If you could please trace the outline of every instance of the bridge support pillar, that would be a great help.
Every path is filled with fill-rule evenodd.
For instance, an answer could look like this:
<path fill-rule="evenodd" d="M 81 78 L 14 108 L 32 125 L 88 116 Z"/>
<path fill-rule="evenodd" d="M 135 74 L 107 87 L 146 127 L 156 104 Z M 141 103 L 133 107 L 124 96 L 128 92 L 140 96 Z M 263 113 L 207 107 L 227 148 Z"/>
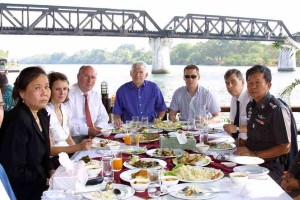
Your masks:
<path fill-rule="evenodd" d="M 282 49 L 281 48 L 279 52 L 278 65 L 278 71 L 294 71 L 296 66 L 296 52 L 295 48 L 292 47 L 290 50 Z"/>
<path fill-rule="evenodd" d="M 170 73 L 169 69 L 170 65 L 170 50 L 172 42 L 173 41 L 169 38 L 150 38 L 149 41 L 150 46 L 152 50 L 152 74 L 165 74 Z"/>

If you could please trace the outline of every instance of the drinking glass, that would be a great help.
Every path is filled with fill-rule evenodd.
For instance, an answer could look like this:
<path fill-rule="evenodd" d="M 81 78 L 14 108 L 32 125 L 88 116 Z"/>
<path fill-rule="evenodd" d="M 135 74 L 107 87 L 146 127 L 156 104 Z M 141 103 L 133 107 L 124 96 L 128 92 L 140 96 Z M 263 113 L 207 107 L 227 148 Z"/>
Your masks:
<path fill-rule="evenodd" d="M 201 116 L 197 116 L 195 120 L 195 127 L 197 131 L 197 135 L 198 133 L 199 137 L 204 130 L 204 118 Z"/>
<path fill-rule="evenodd" d="M 150 183 L 148 187 L 148 194 L 151 198 L 155 198 L 160 196 L 161 192 L 161 170 L 151 170 L 149 173 L 149 178 L 151 182 Z"/>
<path fill-rule="evenodd" d="M 125 125 L 127 134 L 128 133 L 130 133 L 131 127 L 131 120 L 126 120 L 126 124 Z"/>
<path fill-rule="evenodd" d="M 113 181 L 114 177 L 113 179 L 112 163 L 112 155 L 110 151 L 103 151 L 102 160 L 102 171 L 103 177 L 106 182 Z"/>
<path fill-rule="evenodd" d="M 193 119 L 188 119 L 187 126 L 187 131 L 194 131 L 195 129 L 195 120 Z"/>
<path fill-rule="evenodd" d="M 122 168 L 123 163 L 122 158 L 122 151 L 113 151 L 112 166 L 113 171 L 120 171 Z"/>
<path fill-rule="evenodd" d="M 137 146 L 135 147 L 139 147 L 139 134 L 136 132 L 132 132 L 130 135 L 130 142 L 132 147 Z"/>
<path fill-rule="evenodd" d="M 148 128 L 148 116 L 142 116 L 141 121 L 141 127 Z"/>
<path fill-rule="evenodd" d="M 133 116 L 132 119 L 130 127 L 131 127 L 131 132 L 133 133 L 137 133 L 138 132 L 139 124 L 139 120 L 137 116 Z"/>
<path fill-rule="evenodd" d="M 124 141 L 125 145 L 131 145 L 131 133 L 126 133 L 124 136 Z"/>

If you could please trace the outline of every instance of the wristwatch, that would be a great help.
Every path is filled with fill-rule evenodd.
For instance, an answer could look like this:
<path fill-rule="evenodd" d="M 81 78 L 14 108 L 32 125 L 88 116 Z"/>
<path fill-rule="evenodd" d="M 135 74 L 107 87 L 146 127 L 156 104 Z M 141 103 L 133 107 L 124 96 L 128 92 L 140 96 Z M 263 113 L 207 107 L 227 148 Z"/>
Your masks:
<path fill-rule="evenodd" d="M 240 131 L 240 127 L 237 126 L 236 129 L 236 133 L 239 133 Z"/>

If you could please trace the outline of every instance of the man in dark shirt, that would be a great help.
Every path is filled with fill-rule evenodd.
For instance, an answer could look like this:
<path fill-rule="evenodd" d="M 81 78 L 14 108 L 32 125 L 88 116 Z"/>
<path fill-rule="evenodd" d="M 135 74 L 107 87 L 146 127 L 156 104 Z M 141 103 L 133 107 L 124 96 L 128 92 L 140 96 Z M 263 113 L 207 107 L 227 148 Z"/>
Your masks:
<path fill-rule="evenodd" d="M 247 108 L 247 116 L 248 120 L 247 129 L 247 134 L 248 138 L 245 142 L 245 147 L 239 147 L 235 154 L 247 156 L 256 156 L 266 160 L 261 166 L 268 168 L 270 171 L 269 175 L 276 181 L 279 182 L 284 170 L 284 164 L 283 159 L 285 155 L 289 153 L 290 149 L 291 128 L 291 117 L 288 108 L 282 104 L 279 100 L 269 93 L 271 86 L 271 81 L 272 79 L 271 72 L 266 66 L 256 65 L 246 71 L 246 77 L 248 91 L 253 100 L 248 103 Z"/>

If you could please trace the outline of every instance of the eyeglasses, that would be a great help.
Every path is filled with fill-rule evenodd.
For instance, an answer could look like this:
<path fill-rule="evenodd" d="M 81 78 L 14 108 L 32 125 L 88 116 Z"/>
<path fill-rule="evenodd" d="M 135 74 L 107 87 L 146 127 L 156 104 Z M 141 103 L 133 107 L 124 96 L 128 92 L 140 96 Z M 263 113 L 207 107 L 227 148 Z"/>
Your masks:
<path fill-rule="evenodd" d="M 184 75 L 184 78 L 186 79 L 193 78 L 191 79 L 195 79 L 199 76 L 197 75 Z"/>

